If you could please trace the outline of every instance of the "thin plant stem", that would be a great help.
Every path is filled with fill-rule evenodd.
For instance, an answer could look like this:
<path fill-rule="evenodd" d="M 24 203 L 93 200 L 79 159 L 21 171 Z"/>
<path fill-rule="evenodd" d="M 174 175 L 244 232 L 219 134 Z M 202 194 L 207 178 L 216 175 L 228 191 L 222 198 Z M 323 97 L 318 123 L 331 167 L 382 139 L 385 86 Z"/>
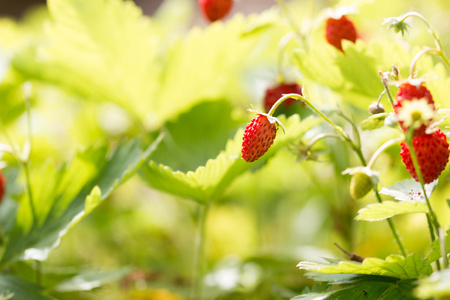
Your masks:
<path fill-rule="evenodd" d="M 446 236 L 445 229 L 441 227 L 440 226 L 439 231 L 440 248 L 443 258 L 443 268 L 446 269 L 449 267 L 449 263 L 447 255 L 446 238 Z"/>
<path fill-rule="evenodd" d="M 304 102 L 313 110 L 318 114 L 326 121 L 334 127 L 335 129 L 344 139 L 346 141 L 350 144 L 352 148 L 356 150 L 358 148 L 345 132 L 341 127 L 337 125 L 326 116 L 318 109 L 308 100 L 304 97 L 298 94 L 293 93 L 289 94 L 286 94 L 281 97 L 272 107 L 268 113 L 271 117 L 279 105 L 286 100 L 290 98 L 300 100 Z M 360 159 L 365 160 L 361 153 L 357 153 L 360 158 Z"/>
<path fill-rule="evenodd" d="M 420 14 L 416 12 L 409 12 L 404 15 L 403 16 L 401 21 L 399 22 L 403 22 L 409 17 L 414 16 L 422 20 L 426 25 L 428 29 L 428 30 L 432 35 L 435 41 L 435 43 L 438 49 L 441 50 L 443 49 L 442 45 L 439 38 L 434 30 L 429 23 L 425 17 Z"/>
<path fill-rule="evenodd" d="M 380 70 L 379 74 L 381 78 L 381 80 L 385 90 L 385 92 L 391 105 L 393 106 L 394 104 L 394 99 L 389 89 L 388 84 L 388 79 Z"/>
<path fill-rule="evenodd" d="M 195 247 L 196 247 L 195 257 L 194 264 L 194 282 L 192 294 L 192 300 L 203 300 L 203 282 L 205 270 L 205 230 L 207 217 L 209 209 L 209 200 L 204 205 L 200 205 L 198 209 L 198 219 L 196 243 Z"/>
<path fill-rule="evenodd" d="M 403 136 L 399 138 L 397 138 L 389 140 L 382 145 L 377 150 L 372 156 L 367 166 L 370 169 L 372 167 L 376 160 L 382 152 L 391 146 L 404 140 Z"/>
<path fill-rule="evenodd" d="M 413 59 L 410 65 L 410 70 L 409 70 L 411 80 L 414 76 L 414 73 L 415 67 L 419 59 L 425 54 L 429 52 L 432 52 L 438 55 L 444 62 L 447 66 L 448 67 L 450 68 L 450 62 L 442 51 L 438 49 L 429 48 L 425 48 L 417 53 Z"/>
<path fill-rule="evenodd" d="M 427 221 L 428 227 L 430 233 L 430 237 L 432 244 L 436 239 L 434 232 L 434 228 L 431 220 L 429 214 L 426 214 Z M 441 268 L 440 261 L 439 259 L 437 260 L 436 261 L 436 266 L 439 271 Z"/>
<path fill-rule="evenodd" d="M 394 237 L 395 240 L 402 254 L 402 255 L 406 257 L 407 254 L 404 248 L 399 236 L 393 223 L 391 219 L 389 218 L 388 217 L 387 221 L 392 233 L 393 233 Z M 382 200 L 377 188 L 375 187 L 374 186 L 374 191 L 378 202 L 382 204 Z"/>
<path fill-rule="evenodd" d="M 341 137 L 335 134 L 327 133 L 323 133 L 316 136 L 309 141 L 307 146 L 306 147 L 305 152 L 309 151 L 314 144 L 319 141 L 325 138 L 331 137 L 340 139 Z"/>

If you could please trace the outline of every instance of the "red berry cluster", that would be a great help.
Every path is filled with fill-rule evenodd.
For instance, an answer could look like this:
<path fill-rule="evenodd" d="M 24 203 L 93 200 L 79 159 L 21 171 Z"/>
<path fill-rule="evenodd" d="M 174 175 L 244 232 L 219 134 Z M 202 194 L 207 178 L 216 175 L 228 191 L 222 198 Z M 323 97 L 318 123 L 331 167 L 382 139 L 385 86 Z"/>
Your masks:
<path fill-rule="evenodd" d="M 427 126 L 423 124 L 420 128 L 415 129 L 412 144 L 417 157 L 421 173 L 425 184 L 430 183 L 438 178 L 447 165 L 449 158 L 449 146 L 446 135 L 438 128 L 431 133 L 426 133 Z M 429 104 L 435 105 L 430 92 L 422 83 L 419 85 L 413 85 L 409 83 L 403 83 L 400 87 L 396 96 L 396 101 L 394 104 L 394 112 L 398 115 L 406 101 L 414 101 L 422 99 L 426 99 Z M 419 181 L 410 153 L 410 149 L 404 141 L 401 145 L 401 150 L 400 155 L 406 168 L 412 177 L 417 181 Z M 409 128 L 404 125 L 400 120 L 399 122 L 405 133 Z"/>
<path fill-rule="evenodd" d="M 348 40 L 355 43 L 357 38 L 357 33 L 353 22 L 344 15 L 342 15 L 339 19 L 331 18 L 327 18 L 325 26 L 325 37 L 328 43 L 332 45 L 338 49 L 343 52 L 342 44 L 342 40 Z"/>

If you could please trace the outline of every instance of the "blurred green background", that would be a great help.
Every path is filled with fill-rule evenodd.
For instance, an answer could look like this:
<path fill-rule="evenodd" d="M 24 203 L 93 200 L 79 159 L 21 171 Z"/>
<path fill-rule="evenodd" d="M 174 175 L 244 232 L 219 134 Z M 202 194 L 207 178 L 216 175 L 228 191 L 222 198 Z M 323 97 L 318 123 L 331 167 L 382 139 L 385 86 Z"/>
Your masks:
<path fill-rule="evenodd" d="M 261 109 L 264 90 L 276 81 L 278 43 L 294 24 L 305 39 L 291 42 L 286 49 L 282 67 L 287 77 L 305 84 L 309 98 L 349 132 L 351 128 L 333 111 L 341 110 L 357 124 L 369 116 L 367 108 L 383 90 L 377 71 L 389 71 L 393 64 L 400 67 L 402 77 L 407 78 L 410 61 L 422 46 L 433 46 L 433 41 L 424 24 L 414 20 L 409 34 L 404 39 L 381 25 L 383 19 L 414 10 L 424 15 L 439 34 L 445 49 L 450 51 L 450 3 L 444 0 L 424 1 L 340 1 L 336 6 L 354 6 L 358 11 L 352 16 L 359 33 L 357 45 L 348 45 L 348 55 L 338 55 L 323 39 L 323 24 L 328 6 L 328 1 L 290 1 L 289 16 L 281 14 L 275 3 L 267 3 L 267 9 L 247 7 L 240 11 L 244 1 L 239 2 L 224 23 L 208 24 L 200 18 L 195 1 L 165 0 L 151 16 L 144 16 L 132 2 L 112 1 L 53 0 L 42 6 L 31 9 L 18 20 L 5 17 L 0 20 L 0 120 L 15 143 L 23 144 L 26 134 L 26 120 L 24 116 L 23 84 L 30 81 L 32 86 L 32 167 L 40 165 L 50 157 L 58 161 L 68 160 L 76 150 L 106 140 L 113 144 L 123 139 L 139 137 L 148 145 L 161 132 L 165 133 L 163 141 L 149 159 L 183 172 L 194 171 L 216 157 L 253 116 L 245 110 L 252 105 Z M 334 244 L 363 256 L 383 257 L 398 252 L 387 223 L 355 222 L 357 210 L 376 201 L 372 193 L 359 201 L 351 200 L 348 189 L 350 176 L 340 175 L 346 168 L 359 165 L 357 158 L 342 141 L 328 138 L 312 149 L 319 161 L 305 160 L 295 152 L 320 132 L 333 132 L 331 127 L 321 124 L 294 138 L 296 143 L 280 144 L 278 149 L 231 180 L 210 206 L 205 229 L 205 295 L 210 299 L 288 299 L 312 284 L 295 265 L 302 260 L 315 260 L 321 257 L 346 257 Z M 104 203 L 67 233 L 61 244 L 42 265 L 44 286 L 53 286 L 59 279 L 84 270 L 114 270 L 130 266 L 127 276 L 99 287 L 75 292 L 51 291 L 57 299 L 189 299 L 195 265 L 198 204 L 194 201 L 149 186 L 141 175 L 133 177 L 113 193 Z M 425 215 L 409 215 L 394 219 L 408 251 L 425 254 L 430 248 Z M 435 77 L 428 85 L 438 105 L 447 109 L 449 92 L 448 71 L 437 60 L 426 56 L 419 64 L 420 75 Z M 401 162 L 398 144 L 382 155 L 374 168 L 381 173 L 381 186 L 387 186 L 409 177 Z M 363 153 L 368 157 L 385 141 L 399 134 L 393 128 L 362 132 Z M 445 202 L 449 175 L 447 167 L 432 199 L 444 227 L 450 225 L 450 212 Z M 25 263 L 18 263 L 12 268 L 23 279 L 32 278 L 32 269 Z M 14 201 L 14 188 L 10 188 L 8 201 Z M 302 118 L 311 113 L 301 112 Z"/>

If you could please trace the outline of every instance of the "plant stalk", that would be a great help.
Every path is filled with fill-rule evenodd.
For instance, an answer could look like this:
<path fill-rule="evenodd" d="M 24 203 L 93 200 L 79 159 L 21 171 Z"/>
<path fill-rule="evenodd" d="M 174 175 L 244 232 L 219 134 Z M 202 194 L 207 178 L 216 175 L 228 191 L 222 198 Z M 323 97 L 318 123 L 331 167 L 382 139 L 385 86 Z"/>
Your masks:
<path fill-rule="evenodd" d="M 198 209 L 198 219 L 196 243 L 195 245 L 196 249 L 194 264 L 194 281 L 191 300 L 203 300 L 203 282 L 205 271 L 205 231 L 207 216 L 209 209 L 209 201 L 206 201 L 204 205 L 200 205 Z"/>
<path fill-rule="evenodd" d="M 389 218 L 387 219 L 386 219 L 396 242 L 399 249 L 404 257 L 408 256 L 407 255 L 399 236 L 393 223 L 391 219 Z M 377 188 L 375 187 L 374 186 L 374 191 L 378 202 L 382 204 L 382 200 Z"/>

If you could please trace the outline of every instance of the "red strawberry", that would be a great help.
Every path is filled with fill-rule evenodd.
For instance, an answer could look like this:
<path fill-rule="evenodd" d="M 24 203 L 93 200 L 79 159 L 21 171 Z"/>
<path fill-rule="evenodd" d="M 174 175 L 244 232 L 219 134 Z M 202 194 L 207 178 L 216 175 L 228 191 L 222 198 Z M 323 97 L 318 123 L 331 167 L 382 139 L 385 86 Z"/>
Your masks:
<path fill-rule="evenodd" d="M 222 19 L 223 18 L 228 14 L 231 9 L 233 4 L 233 0 L 199 0 L 198 2 L 199 6 L 201 9 L 205 18 L 211 22 Z"/>
<path fill-rule="evenodd" d="M 2 173 L 0 169 L 0 203 L 1 203 L 5 194 L 6 190 L 6 178 Z"/>
<path fill-rule="evenodd" d="M 264 104 L 265 110 L 267 113 L 280 97 L 284 94 L 289 94 L 294 93 L 302 95 L 302 90 L 300 86 L 296 83 L 290 84 L 283 83 L 274 86 L 266 90 L 264 100 Z M 288 107 L 295 103 L 296 99 L 290 98 L 285 100 L 282 105 Z"/>
<path fill-rule="evenodd" d="M 394 104 L 394 111 L 397 116 L 404 105 L 405 101 L 412 101 L 422 99 L 426 99 L 428 104 L 432 105 L 434 109 L 434 101 L 430 92 L 422 83 L 419 85 L 414 85 L 409 83 L 405 83 L 400 86 L 396 96 L 397 101 Z M 424 134 L 427 126 L 424 124 L 415 130 L 414 136 L 419 136 Z M 409 127 L 405 126 L 403 120 L 398 120 L 403 130 L 406 131 Z M 431 119 L 428 120 L 431 121 Z"/>
<path fill-rule="evenodd" d="M 270 147 L 273 143 L 276 136 L 277 130 L 277 126 L 275 122 L 271 122 L 268 116 L 264 114 L 258 114 L 251 122 L 247 124 L 246 128 L 244 133 L 242 146 L 241 151 L 241 156 L 244 160 L 248 162 L 252 162 L 260 158 Z"/>
<path fill-rule="evenodd" d="M 348 19 L 345 15 L 342 15 L 340 19 L 329 18 L 326 20 L 325 31 L 325 36 L 328 43 L 332 45 L 338 49 L 343 52 L 342 45 L 342 39 L 348 40 L 355 43 L 357 38 L 357 34 L 356 30 L 352 21 Z"/>
<path fill-rule="evenodd" d="M 449 159 L 449 145 L 445 134 L 440 130 L 438 129 L 430 134 L 425 134 L 413 138 L 413 145 L 424 181 L 425 184 L 430 183 L 439 177 L 441 173 L 445 168 Z M 407 144 L 403 142 L 401 145 L 401 149 L 400 154 L 407 170 L 416 181 L 419 181 L 415 170 L 413 164 Z"/>

